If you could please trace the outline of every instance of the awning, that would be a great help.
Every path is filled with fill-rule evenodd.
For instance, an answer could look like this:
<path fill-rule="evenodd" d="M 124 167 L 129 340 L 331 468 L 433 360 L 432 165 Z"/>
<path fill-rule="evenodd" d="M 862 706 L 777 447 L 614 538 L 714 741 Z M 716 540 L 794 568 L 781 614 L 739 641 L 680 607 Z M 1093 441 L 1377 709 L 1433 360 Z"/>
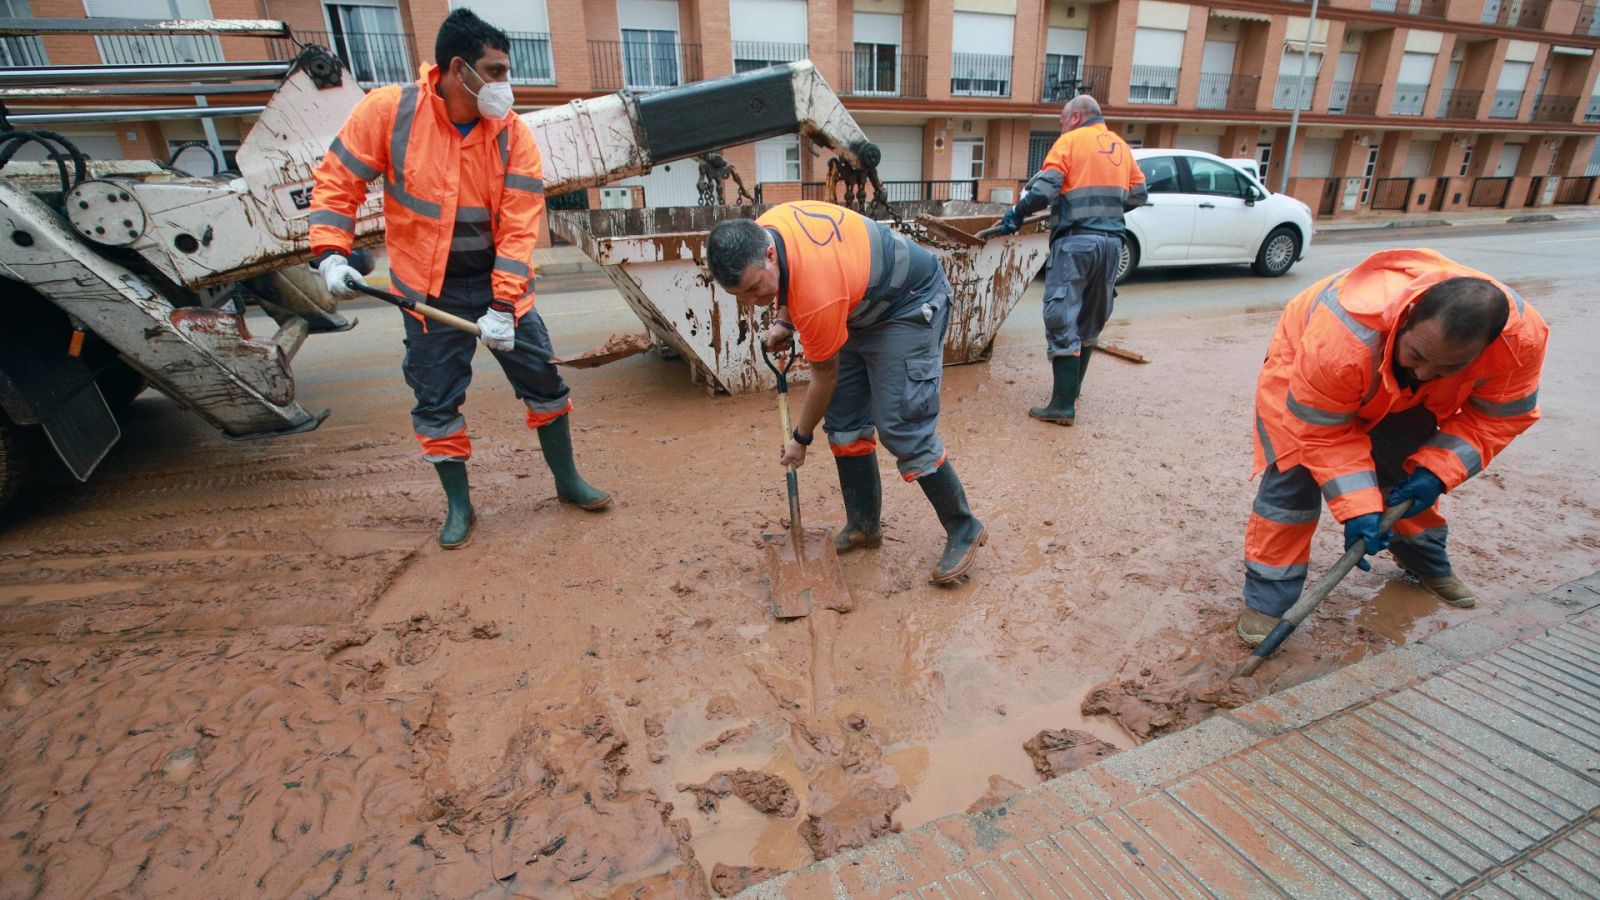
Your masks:
<path fill-rule="evenodd" d="M 1270 14 L 1222 9 L 1211 9 L 1210 14 L 1214 18 L 1233 19 L 1243 21 L 1271 22 L 1273 18 Z"/>

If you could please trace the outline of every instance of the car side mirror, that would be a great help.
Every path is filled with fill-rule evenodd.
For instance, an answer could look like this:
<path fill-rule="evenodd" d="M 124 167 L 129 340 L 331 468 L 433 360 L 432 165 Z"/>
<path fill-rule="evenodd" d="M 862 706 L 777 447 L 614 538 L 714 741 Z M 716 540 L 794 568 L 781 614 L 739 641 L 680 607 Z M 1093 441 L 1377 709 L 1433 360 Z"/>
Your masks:
<path fill-rule="evenodd" d="M 1253 186 L 1247 186 L 1245 192 L 1245 202 L 1247 206 L 1253 205 L 1259 200 L 1263 199 L 1263 196 L 1259 190 Z"/>

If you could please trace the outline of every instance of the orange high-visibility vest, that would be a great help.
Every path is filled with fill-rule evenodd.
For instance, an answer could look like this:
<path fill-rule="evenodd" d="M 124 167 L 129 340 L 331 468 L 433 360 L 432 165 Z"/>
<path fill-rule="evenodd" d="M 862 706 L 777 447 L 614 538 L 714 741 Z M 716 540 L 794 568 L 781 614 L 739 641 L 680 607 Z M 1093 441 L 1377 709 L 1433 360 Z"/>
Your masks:
<path fill-rule="evenodd" d="M 1123 229 L 1124 203 L 1145 180 L 1125 141 L 1099 120 L 1061 134 L 1050 148 L 1037 176 L 1053 183 L 1060 190 L 1054 205 L 1053 230 L 1059 232 L 1076 225 L 1119 234 Z"/>
<path fill-rule="evenodd" d="M 449 119 L 438 86 L 440 70 L 425 64 L 416 83 L 382 87 L 368 94 L 353 111 L 315 173 L 310 232 L 313 251 L 350 252 L 356 212 L 366 196 L 366 183 L 381 176 L 384 182 L 384 210 L 390 271 L 395 292 L 423 303 L 440 295 L 457 222 L 490 222 L 494 247 L 492 286 L 494 299 L 512 305 L 520 316 L 534 303 L 532 255 L 543 227 L 545 205 L 540 151 L 529 128 L 514 112 L 496 120 L 482 119 L 464 138 Z"/>
<path fill-rule="evenodd" d="M 781 251 L 788 275 L 788 295 L 777 298 L 780 305 L 786 305 L 807 359 L 818 363 L 834 357 L 846 341 L 848 315 L 866 296 L 872 271 L 873 238 L 876 224 L 846 208 L 822 201 L 794 201 L 775 206 L 755 220 L 761 225 L 775 230 L 783 240 Z"/>
<path fill-rule="evenodd" d="M 1280 470 L 1304 464 L 1319 484 L 1331 510 L 1339 521 L 1383 509 L 1368 433 L 1386 415 L 1425 403 L 1441 429 L 1405 463 L 1430 469 L 1450 491 L 1489 464 L 1496 454 L 1539 418 L 1537 392 L 1549 329 L 1535 309 L 1503 284 L 1429 249 L 1379 251 L 1352 269 L 1318 282 L 1293 299 L 1283 311 L 1257 384 L 1254 474 L 1275 462 Z M 1492 281 L 1508 296 L 1509 318 L 1502 334 L 1462 371 L 1426 382 L 1413 391 L 1400 386 L 1393 371 L 1394 343 L 1414 304 L 1427 289 L 1447 279 L 1466 276 Z"/>

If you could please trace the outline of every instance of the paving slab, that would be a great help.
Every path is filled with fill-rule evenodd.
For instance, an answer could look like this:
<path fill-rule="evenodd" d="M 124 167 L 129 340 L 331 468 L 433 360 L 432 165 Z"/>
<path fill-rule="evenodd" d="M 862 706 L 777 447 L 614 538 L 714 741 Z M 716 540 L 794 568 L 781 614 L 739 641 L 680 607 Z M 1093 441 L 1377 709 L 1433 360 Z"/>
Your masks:
<path fill-rule="evenodd" d="M 1212 719 L 1019 793 L 1008 804 L 973 815 L 948 817 L 861 850 L 848 852 L 748 889 L 742 896 L 759 898 L 1350 897 L 1394 896 L 1559 897 L 1600 896 L 1600 572 L 1552 591 Z"/>

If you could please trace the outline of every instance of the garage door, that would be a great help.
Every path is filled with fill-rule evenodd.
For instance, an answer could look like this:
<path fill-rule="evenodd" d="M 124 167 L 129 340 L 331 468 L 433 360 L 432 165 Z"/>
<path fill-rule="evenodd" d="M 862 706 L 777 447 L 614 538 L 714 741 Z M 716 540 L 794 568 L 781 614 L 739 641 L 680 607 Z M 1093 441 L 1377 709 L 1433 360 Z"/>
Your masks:
<path fill-rule="evenodd" d="M 1221 139 L 1220 135 L 1179 135 L 1176 142 L 1179 149 L 1199 151 L 1215 154 L 1219 152 Z"/>
<path fill-rule="evenodd" d="M 692 158 L 657 166 L 645 175 L 626 178 L 615 183 L 624 186 L 640 185 L 644 187 L 644 202 L 647 207 L 677 207 L 698 205 L 698 163 Z"/>
<path fill-rule="evenodd" d="M 922 162 L 923 130 L 921 126 L 893 126 L 867 125 L 862 127 L 869 139 L 878 145 L 882 155 L 878 170 L 882 181 L 922 181 Z"/>
<path fill-rule="evenodd" d="M 1295 170 L 1294 177 L 1303 178 L 1325 178 L 1331 175 L 1338 144 L 1337 139 L 1306 139 L 1294 165 Z"/>
<path fill-rule="evenodd" d="M 1437 147 L 1437 141 L 1419 141 L 1413 140 L 1409 149 L 1405 164 L 1402 170 L 1402 177 L 1421 178 L 1429 175 L 1433 157 Z"/>

